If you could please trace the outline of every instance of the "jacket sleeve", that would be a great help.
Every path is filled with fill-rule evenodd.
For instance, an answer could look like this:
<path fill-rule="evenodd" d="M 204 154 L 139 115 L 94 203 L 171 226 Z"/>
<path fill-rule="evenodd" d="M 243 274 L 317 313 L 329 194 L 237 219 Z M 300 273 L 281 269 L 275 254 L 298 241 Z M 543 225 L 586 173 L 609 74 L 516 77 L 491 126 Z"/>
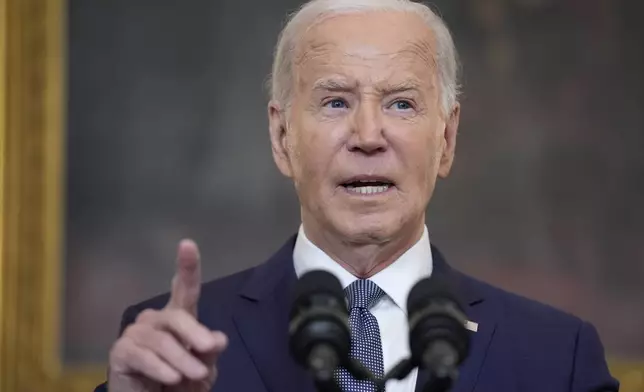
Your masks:
<path fill-rule="evenodd" d="M 571 380 L 570 392 L 615 392 L 619 391 L 619 382 L 611 376 L 605 358 L 604 349 L 596 330 L 592 325 L 586 322 L 582 322 L 578 331 L 575 352 L 574 363 Z"/>

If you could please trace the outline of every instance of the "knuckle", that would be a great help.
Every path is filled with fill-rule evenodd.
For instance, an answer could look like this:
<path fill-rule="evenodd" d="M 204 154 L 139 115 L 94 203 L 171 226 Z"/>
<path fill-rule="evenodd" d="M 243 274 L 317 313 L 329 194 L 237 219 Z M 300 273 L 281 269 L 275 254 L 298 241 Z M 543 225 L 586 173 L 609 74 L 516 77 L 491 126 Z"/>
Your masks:
<path fill-rule="evenodd" d="M 155 338 L 157 331 L 155 328 L 150 325 L 144 324 L 134 324 L 129 327 L 125 330 L 124 337 L 125 337 L 132 342 L 132 346 L 138 346 L 153 349 L 155 344 Z"/>
<path fill-rule="evenodd" d="M 135 323 L 128 326 L 123 332 L 122 336 L 135 341 L 140 339 L 141 336 L 145 336 L 147 332 L 150 328 L 149 326 L 141 323 Z"/>
<path fill-rule="evenodd" d="M 158 311 L 151 309 L 145 309 L 137 315 L 135 323 L 144 323 L 148 322 L 154 318 L 156 318 Z"/>
<path fill-rule="evenodd" d="M 125 328 L 123 332 L 122 337 L 129 337 L 135 335 L 136 335 L 137 329 L 138 329 L 137 324 L 131 324 Z M 117 342 L 122 340 L 122 338 L 117 341 Z"/>
<path fill-rule="evenodd" d="M 192 326 L 195 322 L 193 317 L 186 311 L 182 309 L 172 309 L 168 310 L 167 319 L 168 323 L 171 327 L 173 329 L 180 333 L 186 333 L 186 331 L 192 328 Z"/>
<path fill-rule="evenodd" d="M 185 310 L 181 308 L 172 308 L 166 310 L 169 319 L 176 320 L 183 320 L 189 317 L 190 317 L 189 313 Z"/>
<path fill-rule="evenodd" d="M 131 347 L 133 343 L 129 338 L 122 338 L 118 339 L 112 347 L 109 354 L 109 361 L 112 366 L 128 363 L 131 351 Z"/>

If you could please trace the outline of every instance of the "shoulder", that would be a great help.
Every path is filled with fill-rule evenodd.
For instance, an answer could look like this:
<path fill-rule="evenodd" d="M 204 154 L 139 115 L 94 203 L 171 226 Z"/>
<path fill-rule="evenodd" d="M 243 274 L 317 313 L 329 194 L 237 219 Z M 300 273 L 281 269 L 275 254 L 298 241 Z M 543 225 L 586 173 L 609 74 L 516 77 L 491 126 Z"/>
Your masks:
<path fill-rule="evenodd" d="M 545 331 L 576 332 L 582 327 L 584 321 L 571 313 L 558 309 L 552 306 L 503 289 L 461 273 L 457 272 L 460 276 L 461 281 L 473 291 L 477 292 L 481 298 L 490 302 L 490 307 L 500 322 L 511 324 L 520 324 L 520 329 L 524 331 L 537 330 Z"/>
<path fill-rule="evenodd" d="M 548 379 L 540 380 L 546 383 L 541 390 L 556 390 L 550 383 L 559 380 L 568 390 L 579 391 L 599 390 L 618 391 L 618 383 L 610 374 L 606 365 L 604 349 L 597 331 L 593 325 L 576 316 L 543 303 L 507 291 L 459 273 L 465 286 L 478 293 L 483 300 L 478 306 L 485 309 L 487 321 L 496 323 L 494 338 L 496 344 L 490 355 L 494 357 L 494 352 L 499 362 L 511 367 L 525 378 L 534 384 L 534 372 L 550 375 Z M 511 358 L 511 363 L 507 363 L 507 358 Z"/>

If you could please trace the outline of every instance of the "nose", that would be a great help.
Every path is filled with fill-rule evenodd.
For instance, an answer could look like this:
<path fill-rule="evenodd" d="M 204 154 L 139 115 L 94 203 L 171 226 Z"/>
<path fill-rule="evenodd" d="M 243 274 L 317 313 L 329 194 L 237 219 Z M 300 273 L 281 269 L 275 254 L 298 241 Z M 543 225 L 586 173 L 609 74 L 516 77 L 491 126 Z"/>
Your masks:
<path fill-rule="evenodd" d="M 388 143 L 384 135 L 383 120 L 379 104 L 370 102 L 362 102 L 354 112 L 353 120 L 351 125 L 352 129 L 352 133 L 347 144 L 347 148 L 352 152 L 359 152 L 367 155 L 371 155 L 386 151 Z"/>

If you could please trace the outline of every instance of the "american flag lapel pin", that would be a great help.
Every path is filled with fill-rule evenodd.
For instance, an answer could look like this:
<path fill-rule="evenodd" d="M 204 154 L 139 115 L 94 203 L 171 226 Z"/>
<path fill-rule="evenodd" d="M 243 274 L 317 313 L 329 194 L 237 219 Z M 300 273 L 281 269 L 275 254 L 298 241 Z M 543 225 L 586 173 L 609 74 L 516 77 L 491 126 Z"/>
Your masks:
<path fill-rule="evenodd" d="M 469 320 L 465 322 L 465 328 L 473 332 L 477 332 L 478 330 L 478 323 L 471 321 L 469 321 Z"/>

